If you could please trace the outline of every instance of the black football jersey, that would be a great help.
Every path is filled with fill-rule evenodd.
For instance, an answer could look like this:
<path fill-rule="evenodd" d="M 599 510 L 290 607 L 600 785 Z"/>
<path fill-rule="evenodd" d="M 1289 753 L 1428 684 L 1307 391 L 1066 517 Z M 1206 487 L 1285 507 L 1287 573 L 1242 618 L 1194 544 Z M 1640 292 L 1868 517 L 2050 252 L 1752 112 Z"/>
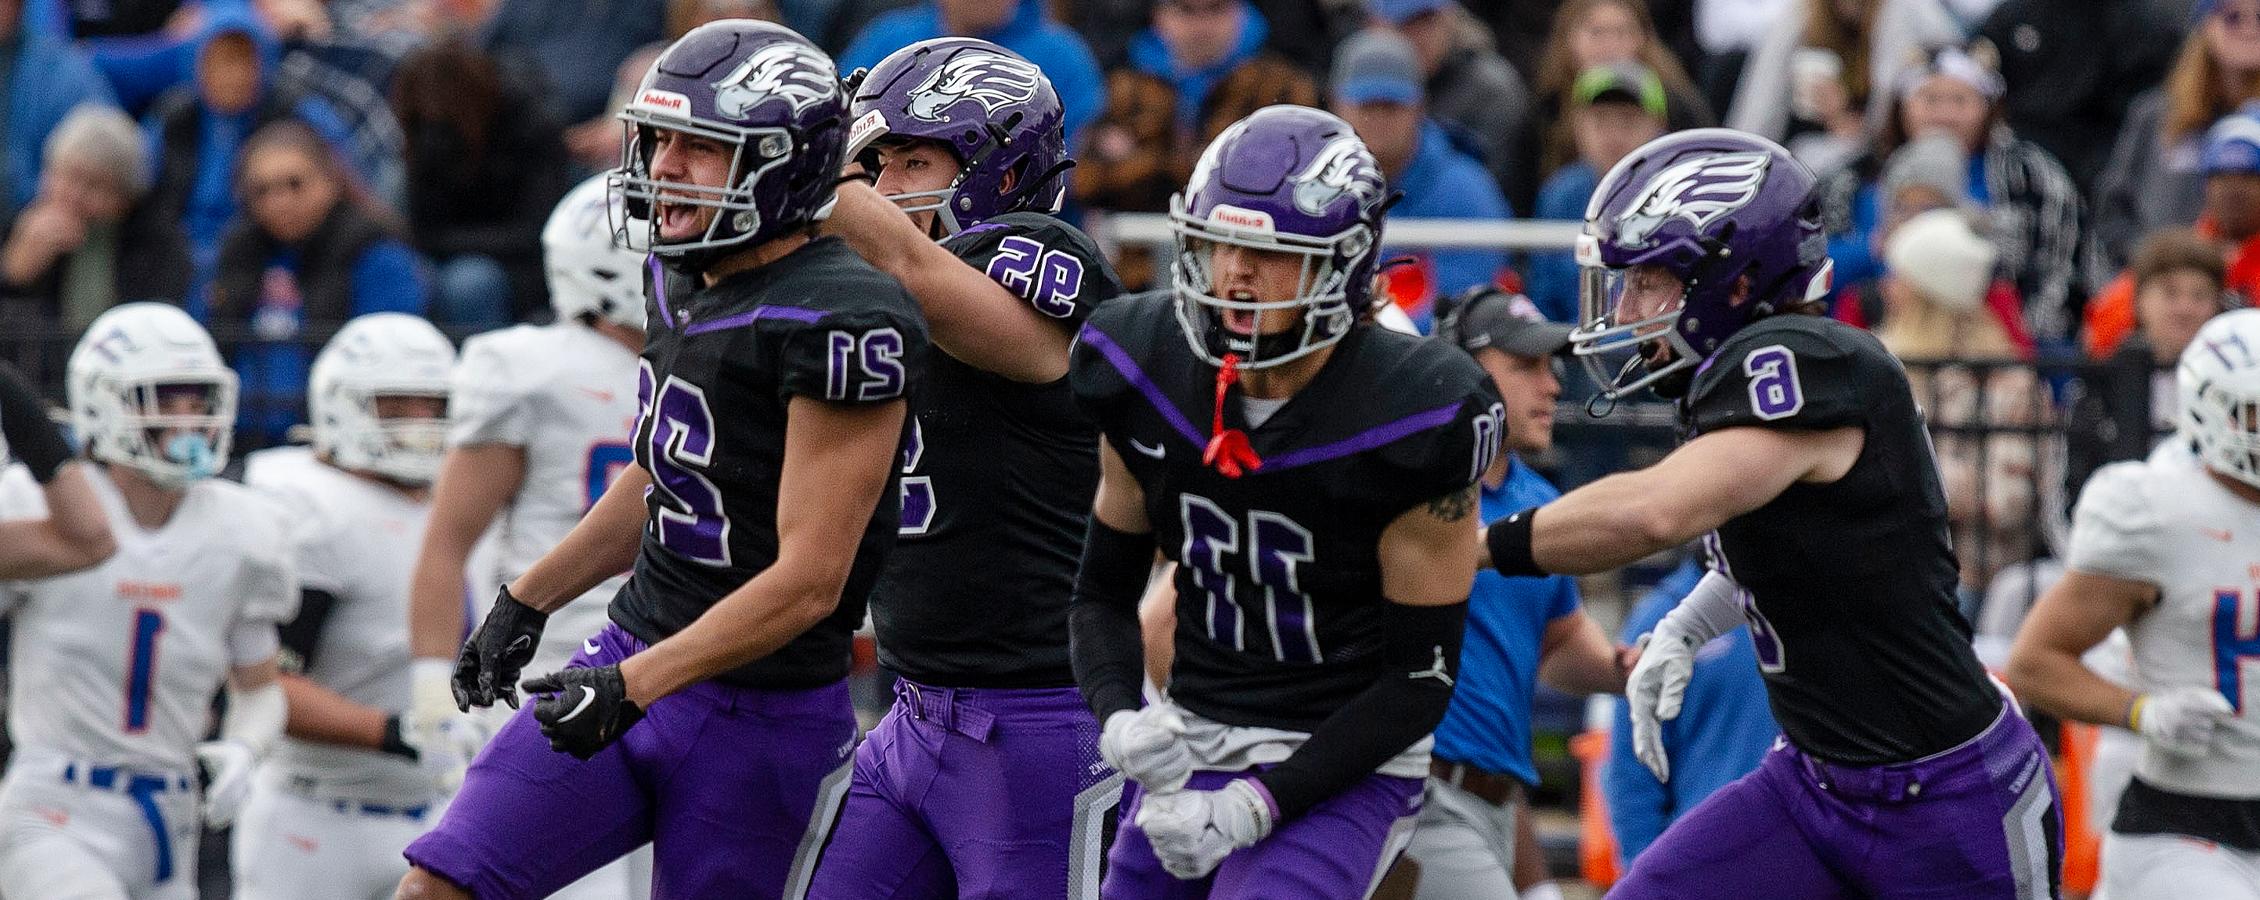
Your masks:
<path fill-rule="evenodd" d="M 1216 369 L 1194 356 L 1164 292 L 1119 300 L 1100 309 L 1082 331 L 1072 357 L 1070 377 L 1076 394 L 1140 485 L 1159 549 L 1178 564 L 1176 653 L 1170 692 L 1174 701 L 1203 716 L 1228 724 L 1309 731 L 1381 676 L 1383 598 L 1378 543 L 1384 529 L 1408 509 L 1473 485 L 1499 450 L 1503 411 L 1493 382 L 1466 354 L 1446 344 L 1363 324 L 1352 329 L 1313 379 L 1259 426 L 1248 426 L 1235 388 L 1225 406 L 1226 426 L 1244 429 L 1263 464 L 1235 480 L 1201 464 L 1215 405 Z"/>
<path fill-rule="evenodd" d="M 900 535 L 871 598 L 881 663 L 914 681 L 945 686 L 1018 688 L 1073 685 L 1067 650 L 1066 613 L 1097 477 L 1096 428 L 1077 411 L 1065 377 L 1044 385 L 1018 382 L 959 361 L 937 346 L 929 358 L 928 377 L 913 398 L 914 432 L 902 458 Z M 1049 216 L 1016 212 L 994 218 L 943 241 L 946 248 L 1067 328 L 1078 327 L 1100 303 L 1121 291 L 1100 249 L 1084 233 Z"/>
<path fill-rule="evenodd" d="M 872 268 L 837 238 L 819 238 L 770 264 L 729 276 L 711 287 L 684 293 L 689 284 L 651 263 L 648 337 L 639 370 L 639 414 L 633 445 L 636 460 L 654 479 L 646 498 L 649 519 L 631 577 L 609 608 L 612 619 L 643 641 L 656 642 L 680 630 L 777 559 L 776 513 L 790 399 L 799 396 L 837 403 L 884 403 L 908 396 L 922 375 L 927 340 L 921 315 L 899 283 Z M 856 548 L 852 569 L 835 612 L 779 650 L 717 679 L 747 687 L 792 689 L 827 685 L 847 675 L 851 635 L 863 619 L 867 598 L 896 534 L 894 470 Z"/>
<path fill-rule="evenodd" d="M 1819 430 L 1858 426 L 1866 433 L 1861 455 L 1846 475 L 1831 483 L 1796 483 L 1764 506 L 1728 521 L 1709 539 L 1715 563 L 1746 589 L 1744 606 L 1774 714 L 1793 744 L 1821 758 L 1858 766 L 1908 761 L 1953 747 L 1990 725 L 2003 704 L 1970 647 L 1971 628 L 1956 606 L 1958 566 L 1950 545 L 1946 504 L 1927 432 L 1900 363 L 1868 332 L 1833 320 L 1801 314 L 1764 318 L 1735 335 L 1697 375 L 1681 409 L 1691 435 L 1732 427 Z"/>

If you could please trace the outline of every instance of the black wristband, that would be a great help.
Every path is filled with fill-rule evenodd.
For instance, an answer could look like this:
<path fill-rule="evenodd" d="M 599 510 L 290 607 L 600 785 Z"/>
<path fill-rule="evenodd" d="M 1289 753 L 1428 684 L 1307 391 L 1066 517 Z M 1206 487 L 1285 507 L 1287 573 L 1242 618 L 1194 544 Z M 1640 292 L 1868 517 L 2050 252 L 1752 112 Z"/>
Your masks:
<path fill-rule="evenodd" d="M 398 756 L 416 762 L 421 758 L 419 750 L 405 739 L 404 728 L 399 714 L 392 714 L 387 717 L 384 723 L 384 731 L 381 744 L 379 749 L 386 754 Z"/>
<path fill-rule="evenodd" d="M 1488 526 L 1485 537 L 1494 570 L 1506 577 L 1542 576 L 1550 574 L 1536 563 L 1533 556 L 1533 529 L 1536 506 L 1515 513 Z"/>
<path fill-rule="evenodd" d="M 9 454 L 26 466 L 36 481 L 43 485 L 50 482 L 61 465 L 71 458 L 72 451 L 47 415 L 47 404 L 13 366 L 0 360 L 0 435 L 5 437 Z"/>

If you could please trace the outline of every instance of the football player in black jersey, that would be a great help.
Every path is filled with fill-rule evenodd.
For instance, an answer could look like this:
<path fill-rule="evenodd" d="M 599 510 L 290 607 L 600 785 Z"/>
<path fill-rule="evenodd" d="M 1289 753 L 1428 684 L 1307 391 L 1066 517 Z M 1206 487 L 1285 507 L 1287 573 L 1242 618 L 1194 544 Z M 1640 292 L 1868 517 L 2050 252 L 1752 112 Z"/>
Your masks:
<path fill-rule="evenodd" d="M 1679 402 L 1686 442 L 1654 467 L 1608 477 L 1487 529 L 1488 560 L 1506 576 L 1603 572 L 1708 533 L 1714 572 L 1648 636 L 1627 688 L 1637 754 L 1662 779 L 1670 774 L 1656 730 L 1678 714 L 1696 647 L 1747 619 L 1775 715 L 1786 734 L 1756 772 L 1724 788 L 1672 825 L 1610 895 L 1624 898 L 2055 897 L 2061 843 L 2051 770 L 2036 733 L 1979 665 L 1954 597 L 1957 573 L 1935 461 L 1903 368 L 1868 332 L 1816 314 L 1831 279 L 1810 173 L 1777 145 L 1746 134 L 1708 128 L 1661 137 L 1618 163 L 1598 185 L 1576 250 L 1584 277 L 1583 323 L 1572 339 L 1612 398 L 1648 386 Z"/>
<path fill-rule="evenodd" d="M 837 239 L 811 236 L 819 208 L 831 198 L 845 143 L 846 100 L 830 60 L 797 34 L 767 23 L 729 19 L 692 30 L 661 55 L 621 116 L 629 125 L 618 182 L 631 220 L 620 229 L 630 248 L 652 250 L 648 340 L 642 355 L 634 461 L 559 546 L 506 587 L 459 657 L 455 688 L 464 704 L 515 703 L 518 671 L 533 653 L 547 612 L 633 565 L 604 628 L 564 670 L 525 683 L 538 702 L 509 721 L 479 758 L 441 824 L 411 846 L 401 897 L 539 898 L 646 841 L 653 843 L 655 894 L 690 897 L 775 897 L 812 868 L 818 798 L 844 791 L 856 728 L 846 686 L 849 642 L 896 529 L 895 472 L 926 338 L 914 301 Z"/>
<path fill-rule="evenodd" d="M 1491 380 L 1456 348 L 1365 323 L 1387 198 L 1371 153 L 1340 118 L 1307 107 L 1271 106 L 1228 128 L 1207 148 L 1170 213 L 1178 241 L 1171 290 L 1103 305 L 1084 327 L 1071 359 L 1070 384 L 1101 427 L 1101 479 L 1070 611 L 1074 673 L 1102 727 L 1101 755 L 1131 780 L 1102 892 L 1108 898 L 1363 897 L 1404 845 L 1419 809 L 1432 732 L 1448 705 L 1476 558 L 1473 485 L 1500 448 L 1503 409 Z M 1142 653 L 1136 607 L 1156 549 L 1178 564 L 1175 656 L 1169 698 L 1141 708 Z"/>
<path fill-rule="evenodd" d="M 851 146 L 868 144 L 874 182 L 844 180 L 827 225 L 876 266 L 901 280 L 925 310 L 935 346 L 924 387 L 912 400 L 913 438 L 902 461 L 900 534 L 870 601 L 880 661 L 897 675 L 894 708 L 859 750 L 850 790 L 808 896 L 820 898 L 1095 898 L 1100 847 L 1112 824 L 1122 779 L 1098 758 L 1099 727 L 1076 691 L 1068 659 L 1067 608 L 1097 470 L 1096 429 L 1076 409 L 1065 378 L 1074 328 L 1120 289 L 1101 252 L 1085 234 L 1051 216 L 1064 195 L 1063 110 L 1047 78 L 1033 65 L 995 44 L 971 38 L 940 38 L 906 46 L 876 65 L 853 92 Z"/>

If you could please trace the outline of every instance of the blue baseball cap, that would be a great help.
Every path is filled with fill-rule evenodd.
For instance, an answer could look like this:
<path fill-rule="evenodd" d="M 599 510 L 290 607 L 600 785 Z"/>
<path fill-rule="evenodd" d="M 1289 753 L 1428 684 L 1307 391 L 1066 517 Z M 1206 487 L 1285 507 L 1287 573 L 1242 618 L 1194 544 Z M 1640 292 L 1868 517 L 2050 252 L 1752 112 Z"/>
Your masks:
<path fill-rule="evenodd" d="M 1338 49 L 1334 61 L 1334 95 L 1338 100 L 1351 104 L 1382 102 L 1411 105 L 1423 102 L 1425 95 L 1417 54 L 1409 41 L 1392 31 L 1380 28 L 1366 28 L 1346 39 Z"/>
<path fill-rule="evenodd" d="M 2238 112 L 2226 116 L 2214 124 L 2206 134 L 2201 159 L 2201 169 L 2204 175 L 2231 174 L 2260 174 L 2260 118 L 2249 112 Z"/>
<path fill-rule="evenodd" d="M 1444 9 L 1454 4 L 1455 0 L 1368 0 L 1368 10 L 1371 15 L 1395 27 L 1422 15 Z"/>

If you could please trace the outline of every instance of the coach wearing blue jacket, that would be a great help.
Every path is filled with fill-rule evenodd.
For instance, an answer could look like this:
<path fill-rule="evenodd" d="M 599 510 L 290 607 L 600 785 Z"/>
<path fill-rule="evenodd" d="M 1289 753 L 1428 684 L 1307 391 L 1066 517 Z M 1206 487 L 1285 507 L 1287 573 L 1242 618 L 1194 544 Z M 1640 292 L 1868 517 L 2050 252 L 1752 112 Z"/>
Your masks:
<path fill-rule="evenodd" d="M 1420 867 L 1415 897 L 1424 900 L 1511 898 L 1534 885 L 1513 880 L 1518 811 L 1524 789 L 1538 781 L 1531 754 L 1530 718 L 1536 681 L 1576 694 L 1621 692 L 1626 671 L 1604 632 L 1581 611 L 1576 582 L 1570 577 L 1507 578 L 1487 570 L 1478 573 L 1471 592 L 1458 679 L 1445 720 L 1437 727 L 1426 803 L 1407 853 Z M 1571 326 L 1547 322 L 1526 297 L 1480 290 L 1446 313 L 1437 335 L 1467 351 L 1490 374 L 1502 396 L 1507 445 L 1480 484 L 1481 517 L 1487 523 L 1560 496 L 1558 490 L 1524 462 L 1521 455 L 1541 453 L 1551 446 L 1552 413 L 1561 388 L 1552 369 L 1567 342 Z"/>

